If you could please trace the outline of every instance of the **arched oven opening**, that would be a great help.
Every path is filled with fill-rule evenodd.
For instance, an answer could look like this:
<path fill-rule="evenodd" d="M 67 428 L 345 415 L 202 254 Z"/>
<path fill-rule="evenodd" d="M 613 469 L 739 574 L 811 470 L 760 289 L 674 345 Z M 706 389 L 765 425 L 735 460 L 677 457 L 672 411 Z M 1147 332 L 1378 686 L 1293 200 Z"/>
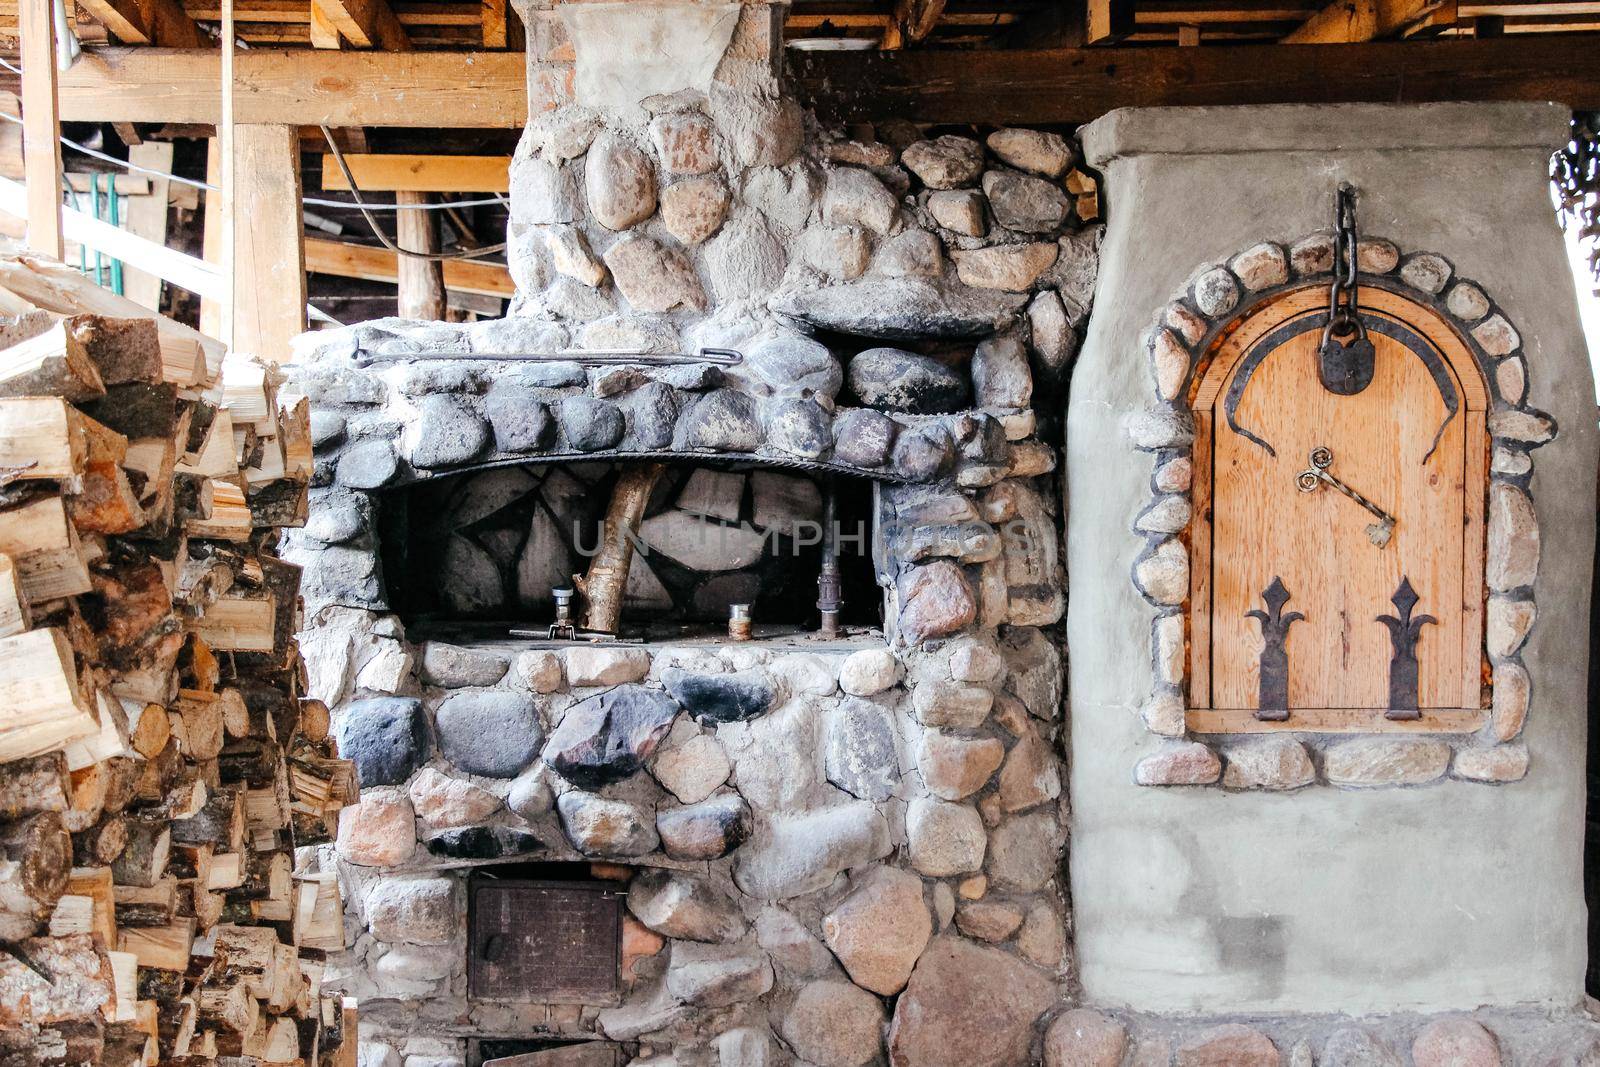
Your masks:
<path fill-rule="evenodd" d="M 883 595 L 874 569 L 875 482 L 857 475 L 753 462 L 630 461 L 530 462 L 476 468 L 427 479 L 383 493 L 378 511 L 384 582 L 389 600 L 414 640 L 476 641 L 550 636 L 562 590 L 574 590 L 570 611 L 575 638 L 599 631 L 626 639 L 655 641 L 727 635 L 748 616 L 752 638 L 835 636 L 882 629 Z M 621 590 L 620 605 L 609 604 L 615 625 L 595 624 L 612 594 L 594 572 L 617 563 L 615 547 L 626 540 L 625 575 L 608 583 Z M 833 627 L 825 626 L 820 605 L 837 605 Z"/>

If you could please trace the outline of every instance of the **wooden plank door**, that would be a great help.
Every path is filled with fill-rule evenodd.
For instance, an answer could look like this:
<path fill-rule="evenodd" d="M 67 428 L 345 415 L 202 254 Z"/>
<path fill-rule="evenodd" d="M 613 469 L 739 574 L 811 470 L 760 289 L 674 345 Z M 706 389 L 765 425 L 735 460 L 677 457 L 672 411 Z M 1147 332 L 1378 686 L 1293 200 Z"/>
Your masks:
<path fill-rule="evenodd" d="M 1417 703 L 1421 709 L 1462 709 L 1477 662 L 1481 553 L 1472 550 L 1472 537 L 1481 538 L 1482 467 L 1471 456 L 1483 447 L 1480 390 L 1464 386 L 1453 362 L 1427 334 L 1436 332 L 1431 322 L 1366 309 L 1377 358 L 1372 383 L 1355 395 L 1339 395 L 1324 388 L 1317 372 L 1322 313 L 1312 299 L 1288 295 L 1282 308 L 1265 310 L 1253 329 L 1237 331 L 1218 353 L 1220 368 L 1201 418 L 1200 492 L 1209 495 L 1209 573 L 1196 583 L 1211 603 L 1193 606 L 1209 615 L 1191 633 L 1204 642 L 1209 692 L 1192 694 L 1193 706 L 1256 711 L 1261 703 L 1265 639 L 1263 621 L 1249 613 L 1269 610 L 1267 591 L 1277 580 L 1290 597 L 1280 611 L 1304 616 L 1286 627 L 1287 709 L 1318 709 L 1321 720 L 1385 722 L 1395 651 L 1390 629 L 1379 617 L 1402 615 L 1393 599 L 1406 581 L 1418 597 L 1413 617 L 1432 616 L 1417 638 Z M 1298 485 L 1318 448 L 1331 455 L 1328 472 L 1396 520 L 1386 544 L 1374 543 L 1375 515 L 1322 479 L 1308 492 Z M 1379 293 L 1392 309 L 1399 298 Z"/>

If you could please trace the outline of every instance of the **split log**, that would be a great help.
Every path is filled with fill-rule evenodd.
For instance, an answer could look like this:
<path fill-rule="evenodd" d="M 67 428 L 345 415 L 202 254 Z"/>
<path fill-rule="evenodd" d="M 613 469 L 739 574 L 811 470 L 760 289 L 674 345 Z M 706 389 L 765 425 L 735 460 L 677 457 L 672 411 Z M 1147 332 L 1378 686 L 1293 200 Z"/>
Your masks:
<path fill-rule="evenodd" d="M 210 760 L 217 757 L 223 748 L 225 728 L 225 702 L 220 696 L 189 691 L 186 695 L 181 692 L 173 713 L 181 721 L 186 741 L 186 750 L 192 759 Z"/>
<path fill-rule="evenodd" d="M 24 592 L 31 604 L 89 593 L 91 586 L 85 549 L 75 527 L 70 523 L 64 502 L 60 497 L 50 495 L 0 512 L 0 551 L 12 557 Z"/>
<path fill-rule="evenodd" d="M 76 338 L 66 323 L 59 321 L 37 335 L 14 344 L 0 352 L 0 396 L 59 396 L 75 403 L 88 401 L 106 395 L 106 387 L 81 341 Z"/>
<path fill-rule="evenodd" d="M 118 928 L 118 950 L 135 954 L 140 967 L 183 972 L 189 968 L 195 930 L 195 919 L 183 916 L 164 926 L 152 927 Z"/>
<path fill-rule="evenodd" d="M 43 937 L 24 940 L 14 946 L 17 952 L 53 978 L 49 983 L 13 955 L 0 954 L 0 1029 L 30 1025 L 74 1021 L 89 1018 L 114 1001 L 114 980 L 109 963 L 90 935 L 79 934 L 58 938 Z"/>
<path fill-rule="evenodd" d="M 133 927 L 165 926 L 172 923 L 176 915 L 177 897 L 177 880 L 167 875 L 148 887 L 120 885 L 114 888 L 115 914 L 118 927 Z"/>
<path fill-rule="evenodd" d="M 142 812 L 127 819 L 127 844 L 112 865 L 114 879 L 118 885 L 149 887 L 155 885 L 165 871 L 172 840 L 172 827 L 161 812 Z"/>
<path fill-rule="evenodd" d="M 22 586 L 21 577 L 14 560 L 8 554 L 0 553 L 0 637 L 12 636 L 27 630 L 32 626 L 30 605 Z"/>
<path fill-rule="evenodd" d="M 155 320 L 146 318 L 113 318 L 95 315 L 81 315 L 66 320 L 71 336 L 81 344 L 106 387 L 135 383 L 153 384 L 162 382 L 164 377 L 160 335 Z M 178 384 L 189 385 L 191 381 L 186 380 Z"/>
<path fill-rule="evenodd" d="M 99 821 L 90 827 L 72 835 L 73 866 L 78 867 L 105 867 L 114 863 L 122 854 L 128 842 L 127 820 L 120 814 L 104 814 Z"/>
<path fill-rule="evenodd" d="M 0 769 L 0 820 L 12 821 L 28 815 L 49 811 L 63 813 L 68 810 L 71 791 L 71 780 L 64 760 L 58 752 L 9 763 Z"/>
<path fill-rule="evenodd" d="M 212 791 L 201 811 L 191 818 L 172 821 L 171 826 L 172 837 L 175 843 L 193 845 L 212 844 L 218 849 L 233 852 L 238 851 L 244 841 L 245 825 L 243 798 L 238 789 L 224 787 Z"/>
<path fill-rule="evenodd" d="M 66 889 L 72 866 L 72 844 L 59 812 L 42 812 L 16 821 L 0 824 L 0 941 L 13 941 L 28 937 L 47 919 Z"/>
<path fill-rule="evenodd" d="M 80 690 L 70 644 L 64 632 L 54 627 L 0 638 L 0 706 L 6 709 L 5 726 L 0 731 L 0 762 L 36 755 L 58 749 L 68 742 L 93 734 L 100 725 Z"/>

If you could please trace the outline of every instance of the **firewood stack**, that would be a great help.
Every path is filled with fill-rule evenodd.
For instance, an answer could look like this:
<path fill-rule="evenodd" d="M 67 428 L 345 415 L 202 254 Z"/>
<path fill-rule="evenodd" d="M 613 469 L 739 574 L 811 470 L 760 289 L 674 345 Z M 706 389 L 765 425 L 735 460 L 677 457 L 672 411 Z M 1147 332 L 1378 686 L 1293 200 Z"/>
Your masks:
<path fill-rule="evenodd" d="M 355 1044 L 341 999 L 321 992 L 322 957 L 343 943 L 337 885 L 326 875 L 295 876 L 295 848 L 330 841 L 340 808 L 356 799 L 354 767 L 336 756 L 325 705 L 303 697 L 305 674 L 296 643 L 299 570 L 274 555 L 279 528 L 303 523 L 312 464 L 307 404 L 278 398 L 276 369 L 224 354 L 219 343 L 90 285 L 58 263 L 0 258 L 0 570 L 0 1064 L 353 1063 Z"/>

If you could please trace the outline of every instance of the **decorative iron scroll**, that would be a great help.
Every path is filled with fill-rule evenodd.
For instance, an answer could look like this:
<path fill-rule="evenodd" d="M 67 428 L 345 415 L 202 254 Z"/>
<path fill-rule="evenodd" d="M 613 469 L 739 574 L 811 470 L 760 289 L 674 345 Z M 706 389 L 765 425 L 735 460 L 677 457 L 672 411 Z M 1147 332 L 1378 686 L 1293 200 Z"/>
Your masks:
<path fill-rule="evenodd" d="M 1426 614 L 1414 617 L 1412 613 L 1420 599 L 1406 576 L 1402 576 L 1401 583 L 1391 598 L 1399 616 L 1381 615 L 1375 619 L 1389 627 L 1393 648 L 1390 668 L 1388 709 L 1385 714 L 1390 720 L 1415 720 L 1421 717 L 1419 706 L 1419 666 L 1415 648 L 1423 625 L 1437 622 L 1437 618 Z"/>
<path fill-rule="evenodd" d="M 1284 615 L 1282 609 L 1291 597 L 1280 577 L 1275 576 L 1261 596 L 1268 610 L 1252 609 L 1245 616 L 1257 619 L 1261 627 L 1263 643 L 1258 670 L 1258 704 L 1255 717 L 1263 721 L 1285 721 L 1288 717 L 1288 660 L 1286 640 L 1290 626 L 1295 622 L 1304 620 L 1305 616 L 1297 611 Z"/>
<path fill-rule="evenodd" d="M 1238 422 L 1237 411 L 1250 380 L 1266 359 L 1290 340 L 1307 332 L 1324 329 L 1328 322 L 1328 315 L 1324 312 L 1301 318 L 1285 324 L 1259 340 L 1244 358 L 1224 397 L 1224 409 L 1228 425 L 1235 433 L 1260 446 L 1273 456 L 1278 455 L 1272 445 Z M 1421 360 L 1438 389 L 1447 410 L 1446 416 L 1436 430 L 1424 463 L 1432 456 L 1445 430 L 1458 413 L 1461 400 L 1448 366 L 1429 342 L 1404 324 L 1376 316 L 1366 321 L 1366 329 L 1398 341 Z"/>

